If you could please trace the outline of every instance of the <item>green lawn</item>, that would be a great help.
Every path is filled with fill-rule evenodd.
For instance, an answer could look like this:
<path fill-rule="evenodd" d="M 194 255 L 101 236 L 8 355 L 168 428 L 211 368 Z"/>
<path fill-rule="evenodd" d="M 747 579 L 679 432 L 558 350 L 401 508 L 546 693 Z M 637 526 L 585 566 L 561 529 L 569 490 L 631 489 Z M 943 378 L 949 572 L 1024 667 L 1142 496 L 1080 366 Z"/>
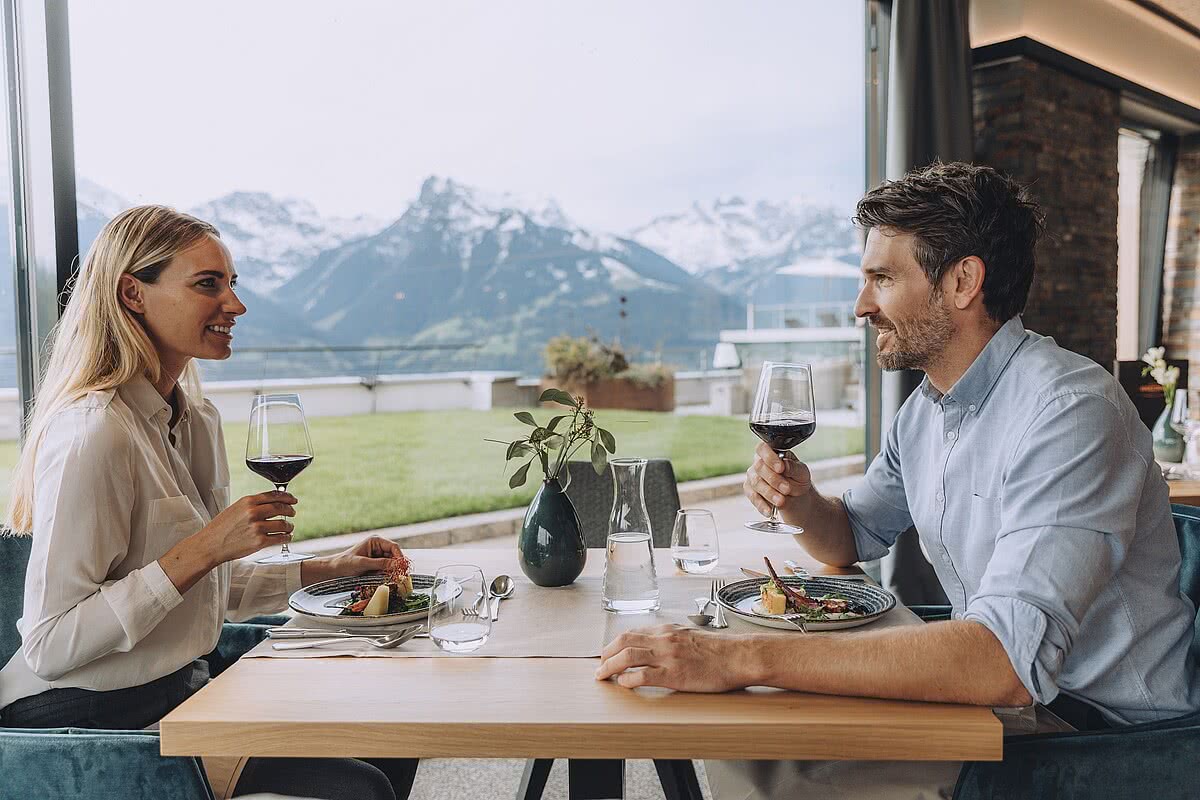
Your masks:
<path fill-rule="evenodd" d="M 538 483 L 534 467 L 525 488 L 508 490 L 503 447 L 483 440 L 516 438 L 530 429 L 513 419 L 511 410 L 474 411 L 456 410 L 444 412 L 416 412 L 309 419 L 317 459 L 290 487 L 299 498 L 297 539 L 302 539 L 423 521 L 458 515 L 527 505 Z M 734 473 L 745 470 L 757 441 L 744 421 L 729 418 L 626 411 L 598 411 L 597 423 L 615 433 L 618 456 L 670 457 L 680 481 Z M 825 426 L 798 451 L 808 461 L 862 452 L 862 429 Z M 225 424 L 234 498 L 271 487 L 244 467 L 245 422 Z M 0 443 L 0 467 L 9 473 L 16 460 L 16 443 Z M 535 415 L 543 424 L 551 414 L 534 410 Z M 0 495 L 7 501 L 7 481 L 0 488 Z"/>

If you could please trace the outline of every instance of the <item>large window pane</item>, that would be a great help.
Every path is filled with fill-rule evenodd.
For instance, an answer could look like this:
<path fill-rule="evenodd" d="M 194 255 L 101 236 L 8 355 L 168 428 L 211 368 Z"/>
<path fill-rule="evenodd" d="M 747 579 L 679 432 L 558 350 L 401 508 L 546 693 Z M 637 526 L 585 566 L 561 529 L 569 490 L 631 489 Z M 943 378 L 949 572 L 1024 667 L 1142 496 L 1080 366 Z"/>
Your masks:
<path fill-rule="evenodd" d="M 297 380 L 315 415 L 379 414 L 316 421 L 316 437 L 331 444 L 297 486 L 342 506 L 301 533 L 325 532 L 519 504 L 529 495 L 509 492 L 500 473 L 503 452 L 481 440 L 506 436 L 513 407 L 533 404 L 550 340 L 569 335 L 620 348 L 645 385 L 666 374 L 674 389 L 674 412 L 614 413 L 625 454 L 671 457 L 684 479 L 743 470 L 753 442 L 744 415 L 762 359 L 816 361 L 820 431 L 800 454 L 808 459 L 861 451 L 862 337 L 852 318 L 860 245 L 848 219 L 863 185 L 863 5 L 855 2 L 669 2 L 454 4 L 219 2 L 182 6 L 147 1 L 72 5 L 71 29 L 81 249 L 116 210 L 131 203 L 166 202 L 215 222 L 236 258 L 249 312 L 237 328 L 234 358 L 202 369 L 237 446 L 244 440 L 244 388 L 229 381 Z M 479 474 L 461 475 L 465 459 Z"/>

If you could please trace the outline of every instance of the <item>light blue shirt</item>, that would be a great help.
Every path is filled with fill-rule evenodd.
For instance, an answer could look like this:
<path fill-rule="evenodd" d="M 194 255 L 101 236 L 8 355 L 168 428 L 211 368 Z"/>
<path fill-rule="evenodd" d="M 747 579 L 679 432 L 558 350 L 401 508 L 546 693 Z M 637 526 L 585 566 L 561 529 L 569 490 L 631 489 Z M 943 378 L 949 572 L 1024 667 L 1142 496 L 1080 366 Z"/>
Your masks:
<path fill-rule="evenodd" d="M 1168 488 L 1153 457 L 1151 435 L 1118 382 L 1094 361 L 1058 347 L 1052 339 L 1025 330 L 1019 316 L 1005 323 L 952 388 L 943 396 L 927 381 L 906 400 L 862 483 L 843 496 L 861 561 L 882 557 L 904 529 L 914 526 L 958 618 L 986 625 L 1001 642 L 1023 684 L 1036 701 L 1046 704 L 1061 691 L 1098 707 L 1112 722 L 1133 723 L 1169 718 L 1200 709 L 1200 687 L 1191 686 L 1194 606 L 1180 590 L 1180 552 L 1170 512 Z"/>

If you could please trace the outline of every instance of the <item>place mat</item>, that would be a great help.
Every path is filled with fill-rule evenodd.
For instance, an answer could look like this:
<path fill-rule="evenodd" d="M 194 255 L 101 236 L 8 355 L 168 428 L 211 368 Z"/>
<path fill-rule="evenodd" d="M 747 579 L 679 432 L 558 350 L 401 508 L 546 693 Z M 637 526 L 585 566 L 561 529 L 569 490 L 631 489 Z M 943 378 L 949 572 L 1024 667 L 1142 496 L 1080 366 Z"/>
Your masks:
<path fill-rule="evenodd" d="M 602 610 L 602 577 L 582 576 L 569 586 L 553 588 L 539 587 L 520 574 L 513 576 L 516 587 L 512 597 L 501 602 L 499 620 L 493 623 L 489 640 L 479 649 L 466 655 L 473 657 L 525 657 L 598 658 L 604 646 L 626 631 L 669 623 L 688 624 L 687 615 L 696 612 L 695 597 L 708 597 L 712 578 L 673 572 L 659 575 L 660 609 L 656 612 L 637 614 L 616 614 Z M 379 650 L 362 641 L 348 641 L 299 650 L 277 651 L 270 646 L 276 641 L 303 641 L 266 639 L 242 657 L 247 658 L 294 658 L 353 657 L 390 658 L 455 656 L 442 651 L 428 638 L 418 638 L 392 650 Z M 726 613 L 729 626 L 724 632 L 785 636 L 806 635 L 798 632 L 780 631 L 748 623 Z M 899 606 L 879 620 L 856 630 L 869 630 L 912 623 L 913 613 Z M 289 626 L 313 628 L 324 627 L 310 619 L 302 618 L 290 621 Z M 808 634 L 813 635 L 847 635 L 853 631 Z"/>

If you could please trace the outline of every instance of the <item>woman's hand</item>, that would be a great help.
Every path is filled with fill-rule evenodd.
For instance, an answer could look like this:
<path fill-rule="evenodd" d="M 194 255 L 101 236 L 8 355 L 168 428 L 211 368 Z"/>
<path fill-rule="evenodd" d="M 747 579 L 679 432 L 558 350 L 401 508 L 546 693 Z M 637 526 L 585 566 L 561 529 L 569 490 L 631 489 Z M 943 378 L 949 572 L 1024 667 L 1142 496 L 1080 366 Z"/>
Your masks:
<path fill-rule="evenodd" d="M 291 540 L 294 524 L 285 518 L 295 516 L 296 498 L 287 492 L 270 491 L 242 497 L 230 505 L 191 538 L 208 556 L 212 567 L 250 555 L 266 547 Z"/>
<path fill-rule="evenodd" d="M 810 470 L 807 465 L 799 461 L 789 452 L 786 458 L 782 458 L 764 442 L 759 444 L 755 452 L 755 460 L 747 471 L 743 487 L 744 494 L 761 514 L 771 516 L 771 506 L 775 506 L 779 512 L 780 518 L 789 521 L 794 518 L 801 504 L 807 502 L 812 489 Z"/>
<path fill-rule="evenodd" d="M 380 572 L 385 570 L 391 558 L 402 555 L 401 548 L 392 541 L 376 536 L 371 536 L 355 546 L 335 555 L 310 559 L 301 563 L 301 580 L 304 585 L 338 577 L 355 576 L 373 572 Z"/>
<path fill-rule="evenodd" d="M 640 629 L 622 634 L 603 649 L 596 679 L 603 680 L 616 676 L 616 682 L 623 687 L 656 686 L 691 692 L 723 692 L 755 684 L 754 674 L 750 665 L 757 652 L 752 637 L 722 634 L 669 624 Z"/>
<path fill-rule="evenodd" d="M 285 492 L 271 491 L 240 498 L 215 517 L 196 533 L 180 541 L 158 560 L 167 577 L 182 595 L 203 576 L 220 564 L 247 556 L 271 545 L 290 540 L 294 526 L 287 518 L 295 515 L 296 498 Z"/>

